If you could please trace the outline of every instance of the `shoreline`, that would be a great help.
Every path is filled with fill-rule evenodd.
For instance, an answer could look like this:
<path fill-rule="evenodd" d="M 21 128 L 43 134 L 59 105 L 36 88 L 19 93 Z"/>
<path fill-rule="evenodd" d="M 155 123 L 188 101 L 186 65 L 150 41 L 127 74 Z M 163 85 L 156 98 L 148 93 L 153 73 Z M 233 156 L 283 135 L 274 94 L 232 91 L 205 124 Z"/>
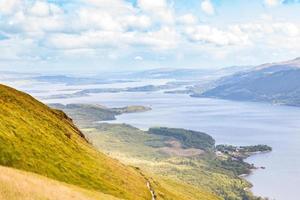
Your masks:
<path fill-rule="evenodd" d="M 251 187 L 247 187 L 243 189 L 247 192 L 249 192 L 253 194 L 253 195 L 263 199 L 263 200 L 265 199 L 267 200 L 268 198 L 269 197 L 264 197 L 260 195 L 255 194 L 252 189 L 253 189 L 254 185 L 249 179 L 248 181 L 248 177 L 254 174 L 257 170 L 262 169 L 260 170 L 264 170 L 267 168 L 263 166 L 256 166 L 252 163 L 250 163 L 246 161 L 245 160 L 253 156 L 264 154 L 266 154 L 272 152 L 272 150 L 268 151 L 260 151 L 251 153 L 251 155 L 250 155 L 244 159 L 243 158 L 243 162 L 245 162 L 250 164 L 254 167 L 253 168 L 249 170 L 251 171 L 249 173 L 241 174 L 238 177 L 250 183 L 251 185 Z"/>

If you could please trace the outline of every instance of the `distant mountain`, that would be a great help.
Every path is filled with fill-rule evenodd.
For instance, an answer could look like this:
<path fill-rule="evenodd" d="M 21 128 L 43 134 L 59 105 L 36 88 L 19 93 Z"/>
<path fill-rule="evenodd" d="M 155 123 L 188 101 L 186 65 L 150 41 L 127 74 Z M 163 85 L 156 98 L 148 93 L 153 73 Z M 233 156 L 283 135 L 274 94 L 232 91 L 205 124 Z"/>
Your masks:
<path fill-rule="evenodd" d="M 165 68 L 161 68 L 159 69 L 148 70 L 137 72 L 133 72 L 129 74 L 128 75 L 129 78 L 134 78 L 153 79 L 193 79 L 201 77 L 207 74 L 212 72 L 214 70 L 202 69 L 179 69 Z"/>
<path fill-rule="evenodd" d="M 222 78 L 216 81 L 214 87 L 201 93 L 196 93 L 192 96 L 201 97 L 214 97 L 234 100 L 251 101 L 264 101 L 279 104 L 300 106 L 300 58 L 288 61 L 277 63 L 271 63 L 262 65 L 246 71 Z"/>
<path fill-rule="evenodd" d="M 96 84 L 105 84 L 119 82 L 125 82 L 121 80 L 116 80 L 104 79 L 100 77 L 85 77 L 60 75 L 51 75 L 45 76 L 41 75 L 43 76 L 36 76 L 32 77 L 33 80 L 41 82 L 45 82 L 50 83 L 57 84 L 59 83 L 69 85 L 77 85 Z M 127 82 L 129 81 L 124 81 Z"/>
<path fill-rule="evenodd" d="M 201 78 L 201 79 L 205 78 L 206 79 L 215 79 L 223 76 L 232 74 L 241 71 L 245 71 L 243 70 L 248 69 L 251 67 L 245 66 L 231 66 L 233 67 L 229 67 L 218 69 L 205 69 L 201 68 L 197 69 L 190 69 L 182 68 L 176 69 L 168 68 L 164 68 L 149 70 L 142 71 L 140 72 L 132 72 L 128 74 L 127 73 L 127 77 L 133 78 L 137 78 L 158 79 L 167 79 L 188 80 L 196 80 Z"/>
<path fill-rule="evenodd" d="M 82 84 L 101 84 L 106 83 L 128 81 L 144 79 L 189 79 L 198 78 L 208 73 L 210 70 L 187 69 L 155 69 L 151 70 L 140 71 L 120 72 L 104 72 L 100 74 L 96 74 L 92 76 L 87 77 L 66 75 L 50 75 L 44 76 L 42 75 L 33 77 L 34 80 L 42 82 L 57 83 L 62 83 L 71 85 Z"/>

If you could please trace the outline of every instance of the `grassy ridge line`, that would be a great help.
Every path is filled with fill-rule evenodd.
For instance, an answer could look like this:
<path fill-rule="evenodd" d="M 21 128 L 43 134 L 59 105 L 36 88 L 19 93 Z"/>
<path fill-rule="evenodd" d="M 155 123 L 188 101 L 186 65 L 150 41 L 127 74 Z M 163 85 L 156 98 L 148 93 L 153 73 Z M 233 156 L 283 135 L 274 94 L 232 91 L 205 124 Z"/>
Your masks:
<path fill-rule="evenodd" d="M 73 185 L 71 185 L 50 179 L 36 174 L 15 169 L 6 167 L 0 167 L 0 200 L 40 200 L 44 199 L 51 200 L 59 200 L 57 199 L 66 200 L 104 200 L 121 200 L 121 199 L 102 193 L 94 191 L 86 190 Z"/>
<path fill-rule="evenodd" d="M 26 94 L 0 84 L 0 165 L 8 166 L 37 173 L 55 179 L 89 189 L 100 191 L 118 197 L 128 199 L 149 199 L 151 195 L 148 190 L 145 179 L 135 169 L 126 166 L 115 160 L 110 158 L 94 149 L 91 145 L 87 143 L 79 131 L 73 124 L 69 118 L 61 112 L 52 109 Z"/>

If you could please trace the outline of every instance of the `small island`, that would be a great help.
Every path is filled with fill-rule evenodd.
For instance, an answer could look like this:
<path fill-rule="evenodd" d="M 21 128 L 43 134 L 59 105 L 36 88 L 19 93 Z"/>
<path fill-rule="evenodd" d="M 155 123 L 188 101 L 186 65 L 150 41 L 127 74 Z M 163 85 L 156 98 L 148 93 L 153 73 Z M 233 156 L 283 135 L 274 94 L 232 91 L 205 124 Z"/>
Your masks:
<path fill-rule="evenodd" d="M 112 108 L 110 109 L 118 114 L 131 113 L 143 112 L 150 111 L 151 109 L 151 107 L 145 106 L 135 105 L 131 105 L 133 106 L 129 106 L 118 108 Z"/>

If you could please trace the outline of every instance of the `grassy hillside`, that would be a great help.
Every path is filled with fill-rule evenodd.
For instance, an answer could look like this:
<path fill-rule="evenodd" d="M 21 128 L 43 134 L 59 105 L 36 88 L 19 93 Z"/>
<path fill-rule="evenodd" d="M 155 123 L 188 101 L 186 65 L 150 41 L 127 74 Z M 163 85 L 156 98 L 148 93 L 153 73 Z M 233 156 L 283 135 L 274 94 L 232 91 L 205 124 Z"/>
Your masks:
<path fill-rule="evenodd" d="M 211 193 L 204 189 L 198 188 L 200 187 L 195 187 L 189 184 L 186 184 L 179 180 L 175 180 L 168 178 L 160 176 L 159 177 L 155 177 L 157 181 L 152 180 L 151 182 L 156 193 L 157 199 L 158 200 L 211 200 L 219 200 L 223 199 L 219 197 L 218 196 Z"/>
<path fill-rule="evenodd" d="M 71 119 L 66 116 L 63 112 L 51 109 L 28 95 L 0 84 L 0 165 L 12 167 L 37 173 L 55 179 L 89 189 L 95 190 L 118 197 L 128 199 L 151 199 L 151 195 L 147 187 L 145 178 L 135 169 L 128 167 L 113 159 L 95 150 L 85 139 L 83 135 L 73 124 Z"/>
<path fill-rule="evenodd" d="M 3 200 L 67 200 L 104 200 L 119 200 L 121 199 L 103 193 L 87 190 L 71 185 L 50 179 L 36 174 L 15 169 L 6 167 L 0 167 L 0 199 Z"/>

